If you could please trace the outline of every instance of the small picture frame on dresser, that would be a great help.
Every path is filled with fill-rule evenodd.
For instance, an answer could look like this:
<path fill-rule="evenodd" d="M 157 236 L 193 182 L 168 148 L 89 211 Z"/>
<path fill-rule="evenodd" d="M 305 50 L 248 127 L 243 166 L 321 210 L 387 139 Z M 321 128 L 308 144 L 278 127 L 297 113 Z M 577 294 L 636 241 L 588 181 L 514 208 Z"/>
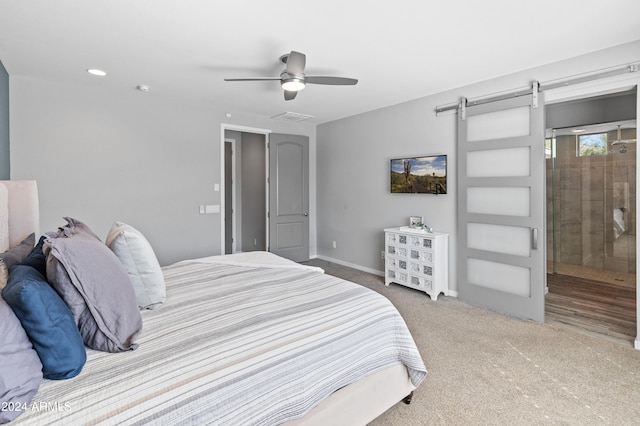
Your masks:
<path fill-rule="evenodd" d="M 409 227 L 412 228 L 422 228 L 423 224 L 423 217 L 415 216 L 411 216 L 409 220 Z"/>

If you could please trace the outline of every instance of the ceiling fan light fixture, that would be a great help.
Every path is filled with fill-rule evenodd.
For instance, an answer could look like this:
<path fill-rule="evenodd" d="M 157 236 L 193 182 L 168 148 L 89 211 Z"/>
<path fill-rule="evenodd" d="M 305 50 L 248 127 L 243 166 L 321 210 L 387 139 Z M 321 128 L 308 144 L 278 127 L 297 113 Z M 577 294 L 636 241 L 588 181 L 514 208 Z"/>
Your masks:
<path fill-rule="evenodd" d="M 281 83 L 282 88 L 287 91 L 297 92 L 305 88 L 305 84 L 304 80 L 297 78 L 288 78 L 282 80 Z"/>
<path fill-rule="evenodd" d="M 102 77 L 107 75 L 108 74 L 104 71 L 100 69 L 92 68 L 85 70 L 90 74 L 96 76 Z"/>

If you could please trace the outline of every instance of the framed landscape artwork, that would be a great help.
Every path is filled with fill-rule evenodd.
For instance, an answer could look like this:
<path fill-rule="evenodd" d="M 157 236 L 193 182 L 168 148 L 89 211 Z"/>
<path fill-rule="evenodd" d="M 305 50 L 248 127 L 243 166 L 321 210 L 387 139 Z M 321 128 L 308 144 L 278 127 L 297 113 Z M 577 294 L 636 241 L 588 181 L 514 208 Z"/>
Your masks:
<path fill-rule="evenodd" d="M 390 162 L 390 189 L 391 193 L 411 193 L 434 194 L 447 194 L 447 155 L 432 155 L 427 156 L 392 159 Z"/>

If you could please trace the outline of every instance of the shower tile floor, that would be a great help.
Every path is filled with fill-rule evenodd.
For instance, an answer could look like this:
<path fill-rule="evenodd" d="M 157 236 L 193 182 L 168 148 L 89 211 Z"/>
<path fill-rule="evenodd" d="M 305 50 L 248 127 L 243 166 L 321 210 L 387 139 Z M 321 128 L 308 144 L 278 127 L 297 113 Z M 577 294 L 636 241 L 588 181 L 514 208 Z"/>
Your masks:
<path fill-rule="evenodd" d="M 634 287 L 636 286 L 636 274 L 611 271 L 570 264 L 556 263 L 555 273 L 565 275 L 582 278 L 614 284 L 620 284 L 621 286 Z M 553 265 L 549 264 L 548 269 L 549 272 L 553 272 Z"/>

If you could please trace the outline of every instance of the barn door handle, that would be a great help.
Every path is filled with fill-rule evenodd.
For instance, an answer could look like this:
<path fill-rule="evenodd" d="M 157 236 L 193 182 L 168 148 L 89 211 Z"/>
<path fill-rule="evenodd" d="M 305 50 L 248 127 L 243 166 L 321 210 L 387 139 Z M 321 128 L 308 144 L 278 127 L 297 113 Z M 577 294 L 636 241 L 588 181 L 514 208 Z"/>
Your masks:
<path fill-rule="evenodd" d="M 538 248 L 538 228 L 532 228 L 531 231 L 532 240 L 531 247 L 533 250 L 537 250 Z"/>
<path fill-rule="evenodd" d="M 303 213 L 303 216 L 307 217 L 309 214 L 307 213 Z"/>

